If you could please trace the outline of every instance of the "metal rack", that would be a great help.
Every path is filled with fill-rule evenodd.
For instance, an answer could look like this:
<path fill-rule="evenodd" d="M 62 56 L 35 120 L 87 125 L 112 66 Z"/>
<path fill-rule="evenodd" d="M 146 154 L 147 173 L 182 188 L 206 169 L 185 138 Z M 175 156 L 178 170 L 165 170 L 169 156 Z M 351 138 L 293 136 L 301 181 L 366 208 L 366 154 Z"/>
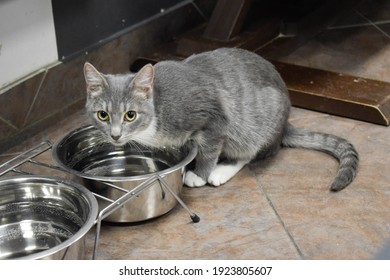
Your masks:
<path fill-rule="evenodd" d="M 194 223 L 198 223 L 200 220 L 199 216 L 192 211 L 181 199 L 164 180 L 164 176 L 160 176 L 158 173 L 152 174 L 150 177 L 136 187 L 131 190 L 124 189 L 108 182 L 100 181 L 99 182 L 124 193 L 122 196 L 115 200 L 106 197 L 91 191 L 92 194 L 98 199 L 104 200 L 110 204 L 99 211 L 95 222 L 96 228 L 94 245 L 92 259 L 95 260 L 97 256 L 98 245 L 100 237 L 101 224 L 103 220 L 130 200 L 140 194 L 151 186 L 157 181 L 158 181 L 163 189 L 171 194 L 177 201 L 189 214 L 191 219 Z M 29 163 L 46 168 L 56 170 L 61 172 L 68 173 L 67 171 L 55 165 L 44 163 L 37 160 L 35 158 L 52 149 L 53 147 L 50 141 L 44 141 L 39 144 L 17 155 L 0 165 L 0 177 L 1 177 L 11 172 L 24 175 L 37 175 L 18 169 L 24 164 Z"/>

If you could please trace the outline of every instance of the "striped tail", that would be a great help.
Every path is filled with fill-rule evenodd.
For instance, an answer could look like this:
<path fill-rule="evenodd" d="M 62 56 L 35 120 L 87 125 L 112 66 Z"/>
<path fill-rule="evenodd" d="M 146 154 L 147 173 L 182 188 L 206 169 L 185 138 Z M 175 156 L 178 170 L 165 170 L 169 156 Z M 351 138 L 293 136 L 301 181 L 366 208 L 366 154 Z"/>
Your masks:
<path fill-rule="evenodd" d="M 349 185 L 353 180 L 356 174 L 359 162 L 359 156 L 353 145 L 346 140 L 330 134 L 307 131 L 308 130 L 294 128 L 291 124 L 288 124 L 285 134 L 282 140 L 282 146 L 296 148 L 303 148 L 316 150 L 327 153 L 339 160 L 339 167 L 338 172 L 330 187 L 331 191 L 340 191 Z"/>

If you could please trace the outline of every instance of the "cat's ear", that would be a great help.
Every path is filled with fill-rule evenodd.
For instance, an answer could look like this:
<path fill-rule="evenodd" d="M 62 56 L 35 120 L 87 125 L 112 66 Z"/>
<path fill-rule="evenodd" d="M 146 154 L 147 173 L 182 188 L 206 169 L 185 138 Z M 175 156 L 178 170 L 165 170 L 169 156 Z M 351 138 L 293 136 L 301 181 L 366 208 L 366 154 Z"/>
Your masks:
<path fill-rule="evenodd" d="M 105 79 L 100 72 L 97 71 L 95 67 L 90 64 L 90 63 L 86 62 L 84 65 L 84 75 L 86 83 L 87 91 L 88 96 L 93 97 L 100 95 L 103 91 L 104 86 L 107 84 Z"/>
<path fill-rule="evenodd" d="M 136 92 L 140 92 L 145 95 L 147 99 L 151 97 L 152 95 L 154 79 L 154 68 L 151 64 L 147 64 L 137 73 L 132 82 L 132 87 Z"/>

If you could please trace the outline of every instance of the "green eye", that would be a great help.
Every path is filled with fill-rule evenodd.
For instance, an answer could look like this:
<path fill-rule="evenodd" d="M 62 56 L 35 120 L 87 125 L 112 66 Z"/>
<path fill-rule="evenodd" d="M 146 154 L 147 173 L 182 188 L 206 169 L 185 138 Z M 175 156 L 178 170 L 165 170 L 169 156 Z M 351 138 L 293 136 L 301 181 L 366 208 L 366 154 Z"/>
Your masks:
<path fill-rule="evenodd" d="M 107 112 L 103 111 L 98 111 L 97 114 L 99 120 L 103 121 L 107 121 L 109 118 L 109 116 Z"/>
<path fill-rule="evenodd" d="M 125 115 L 125 120 L 129 122 L 131 122 L 135 120 L 137 116 L 137 113 L 134 111 L 128 111 Z"/>

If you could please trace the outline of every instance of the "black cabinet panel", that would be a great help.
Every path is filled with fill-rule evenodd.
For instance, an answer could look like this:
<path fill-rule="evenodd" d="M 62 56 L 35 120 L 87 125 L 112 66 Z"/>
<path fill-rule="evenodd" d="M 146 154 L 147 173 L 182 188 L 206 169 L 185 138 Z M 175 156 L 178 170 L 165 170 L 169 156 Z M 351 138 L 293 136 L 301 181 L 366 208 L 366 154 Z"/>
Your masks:
<path fill-rule="evenodd" d="M 52 0 L 53 13 L 57 43 L 59 59 L 64 60 L 93 48 L 115 37 L 130 28 L 134 25 L 160 13 L 162 9 L 169 9 L 180 3 L 189 1 L 183 0 Z"/>

